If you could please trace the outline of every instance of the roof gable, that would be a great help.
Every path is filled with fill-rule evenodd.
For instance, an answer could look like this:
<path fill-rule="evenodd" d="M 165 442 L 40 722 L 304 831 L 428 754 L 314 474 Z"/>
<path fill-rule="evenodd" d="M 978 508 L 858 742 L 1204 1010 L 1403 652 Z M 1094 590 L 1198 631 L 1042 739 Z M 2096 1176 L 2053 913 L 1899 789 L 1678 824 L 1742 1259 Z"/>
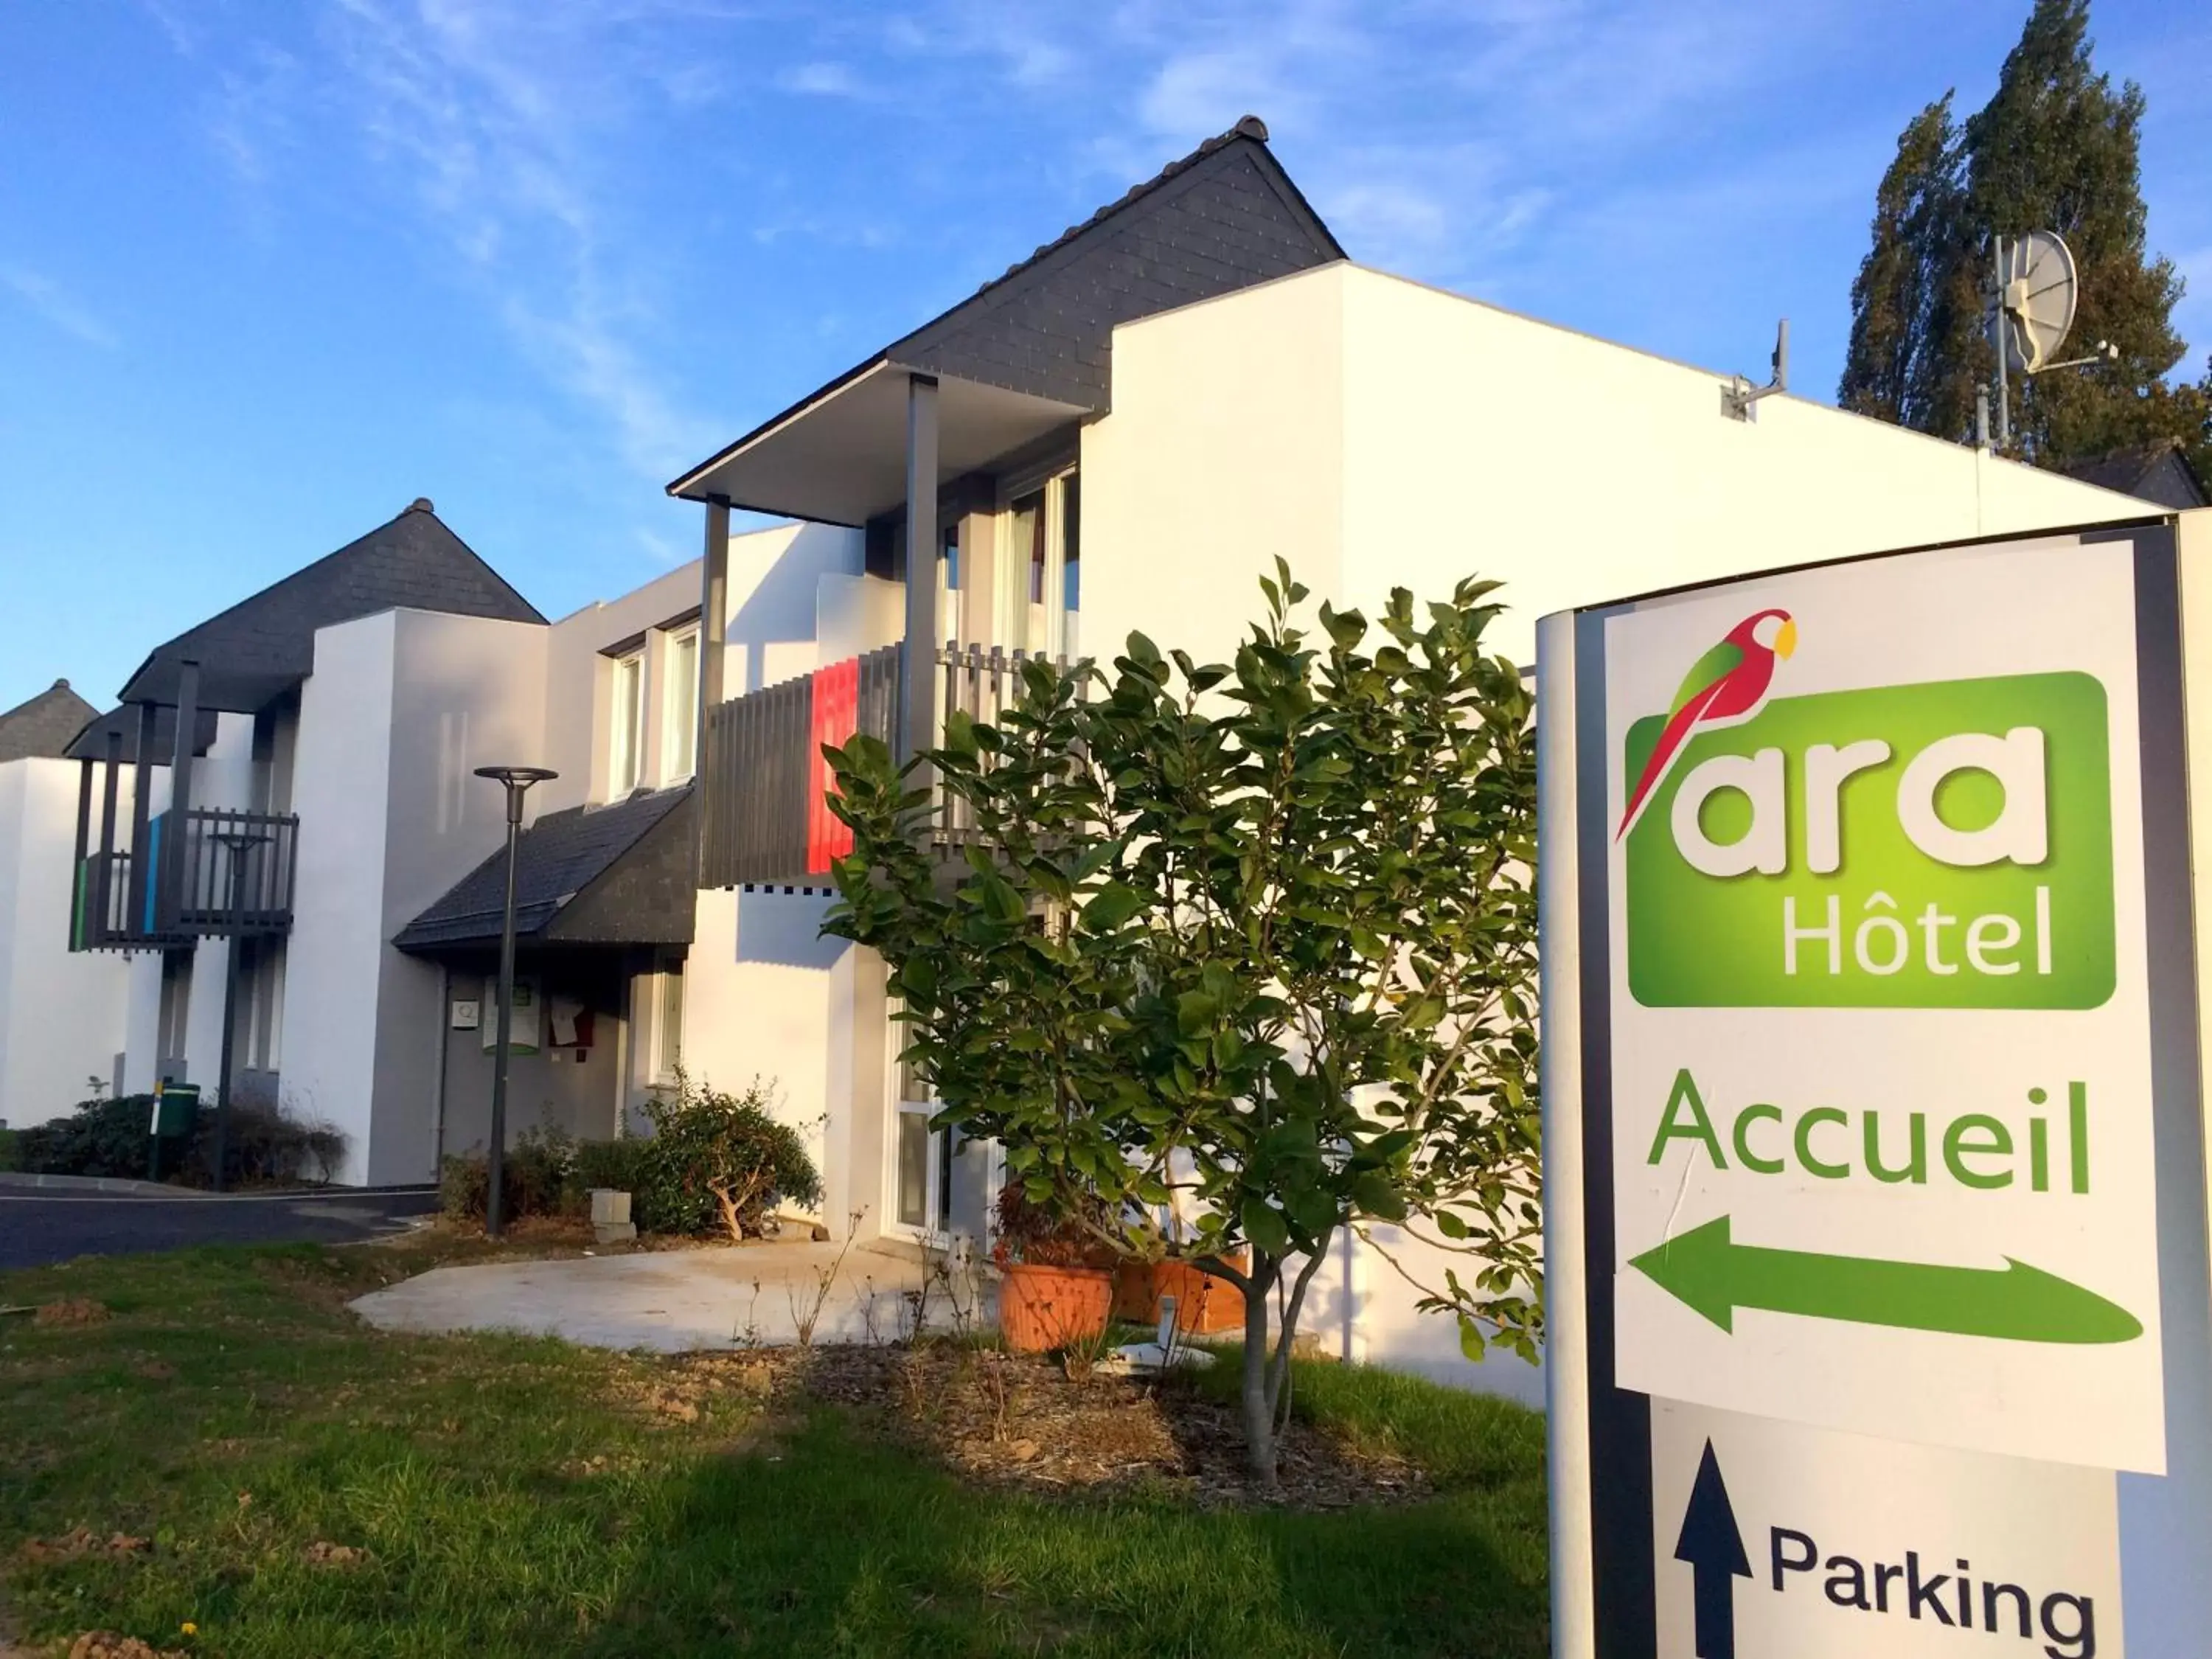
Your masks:
<path fill-rule="evenodd" d="M 2189 464 L 2178 441 L 2168 439 L 2121 448 L 2095 459 L 2068 465 L 2060 470 L 2077 480 L 2175 510 L 2186 510 L 2212 505 L 2212 496 Z"/>
<path fill-rule="evenodd" d="M 534 942 L 678 944 L 692 937 L 691 789 L 689 784 L 635 794 L 601 806 L 567 808 L 539 817 L 517 840 L 515 872 L 517 937 Z M 503 912 L 507 854 L 502 847 L 464 877 L 394 937 L 398 949 L 418 951 L 498 944 Z"/>
<path fill-rule="evenodd" d="M 1251 116 L 1041 248 L 973 296 L 886 349 L 890 361 L 1103 410 L 1109 404 L 1109 350 L 1113 326 L 1345 258 L 1344 252 L 1268 151 L 1265 124 Z"/>
<path fill-rule="evenodd" d="M 121 692 L 123 702 L 175 702 L 179 664 L 194 659 L 202 665 L 201 706 L 250 713 L 313 672 L 313 635 L 318 629 L 389 610 L 404 608 L 541 624 L 545 618 L 437 517 L 428 500 L 418 500 L 394 519 L 177 636 L 152 652 Z"/>
<path fill-rule="evenodd" d="M 0 763 L 27 758 L 56 758 L 64 757 L 76 736 L 100 714 L 96 708 L 72 690 L 67 679 L 60 679 L 46 690 L 4 712 L 0 712 Z"/>
<path fill-rule="evenodd" d="M 771 417 L 666 486 L 672 495 L 707 500 L 719 468 L 765 437 L 807 417 L 888 366 L 1042 398 L 1075 419 L 1110 407 L 1109 342 L 1115 325 L 1345 258 L 1346 252 L 1272 155 L 1264 123 L 1250 115 L 1044 246 L 969 297 Z"/>

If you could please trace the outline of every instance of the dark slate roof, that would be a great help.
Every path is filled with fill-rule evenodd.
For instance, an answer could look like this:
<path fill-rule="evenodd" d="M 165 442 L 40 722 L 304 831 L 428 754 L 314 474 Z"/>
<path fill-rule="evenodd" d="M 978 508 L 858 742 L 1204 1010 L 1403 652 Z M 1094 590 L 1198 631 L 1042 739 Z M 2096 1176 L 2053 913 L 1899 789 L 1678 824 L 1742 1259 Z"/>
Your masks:
<path fill-rule="evenodd" d="M 2212 505 L 2212 494 L 2190 465 L 2179 441 L 2165 440 L 2152 443 L 2123 447 L 2094 461 L 2072 464 L 2061 469 L 2077 480 L 2179 511 Z"/>
<path fill-rule="evenodd" d="M 65 756 L 73 739 L 99 714 L 95 707 L 76 694 L 66 679 L 58 679 L 46 690 L 0 714 L 0 763 L 24 758 L 58 758 Z"/>
<path fill-rule="evenodd" d="M 1346 258 L 1345 251 L 1268 149 L 1268 131 L 1259 117 L 1249 115 L 1042 246 L 972 295 L 772 417 L 669 486 L 672 495 L 757 437 L 883 362 L 995 386 L 1101 412 L 1110 407 L 1109 338 L 1115 325 Z"/>
<path fill-rule="evenodd" d="M 202 664 L 201 703 L 205 707 L 252 713 L 313 672 L 313 634 L 319 628 L 399 607 L 541 624 L 545 618 L 437 517 L 429 501 L 419 499 L 392 520 L 155 648 L 121 691 L 123 702 L 175 702 L 179 663 L 194 659 Z"/>
<path fill-rule="evenodd" d="M 521 834 L 517 848 L 517 939 L 526 944 L 678 944 L 690 941 L 693 923 L 692 812 L 684 809 L 692 793 L 687 785 L 631 796 L 599 807 L 575 807 L 543 816 Z M 392 942 L 402 950 L 425 952 L 498 946 L 503 909 L 507 855 L 502 847 L 405 927 Z"/>
<path fill-rule="evenodd" d="M 111 731 L 121 738 L 117 758 L 125 764 L 136 764 L 139 718 L 138 706 L 125 704 L 96 717 L 82 728 L 66 750 L 68 759 L 105 761 L 107 757 L 106 737 Z M 177 709 L 172 706 L 156 706 L 151 763 L 166 766 L 173 762 Z M 203 708 L 195 720 L 194 755 L 204 756 L 213 745 L 219 732 L 216 711 Z"/>

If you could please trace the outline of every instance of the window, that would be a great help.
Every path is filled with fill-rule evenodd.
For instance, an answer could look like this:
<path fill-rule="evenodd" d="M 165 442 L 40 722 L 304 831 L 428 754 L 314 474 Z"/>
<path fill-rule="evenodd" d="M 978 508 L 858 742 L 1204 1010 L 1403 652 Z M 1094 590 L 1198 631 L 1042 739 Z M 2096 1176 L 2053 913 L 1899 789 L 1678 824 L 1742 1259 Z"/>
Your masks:
<path fill-rule="evenodd" d="M 692 776 L 696 769 L 699 696 L 700 636 L 696 629 L 670 635 L 666 658 L 667 702 L 664 781 L 673 782 Z"/>
<path fill-rule="evenodd" d="M 655 990 L 655 1078 L 659 1083 L 673 1084 L 682 1060 L 684 1018 L 684 979 L 679 969 L 665 969 L 658 976 Z"/>
<path fill-rule="evenodd" d="M 1047 556 L 1047 544 L 1043 490 L 1038 490 L 1015 500 L 1012 504 L 1012 551 L 1019 573 L 1018 579 L 1025 584 L 1026 602 L 1033 606 L 1044 604 Z"/>
<path fill-rule="evenodd" d="M 1080 504 L 1079 473 L 1070 472 L 1060 480 L 1063 567 L 1063 607 L 1071 616 L 1079 609 Z M 1071 631 L 1070 654 L 1074 653 Z"/>
<path fill-rule="evenodd" d="M 944 527 L 940 538 L 938 562 L 937 633 L 941 641 L 952 641 L 961 637 L 962 574 L 958 524 L 955 522 Z"/>
<path fill-rule="evenodd" d="M 644 743 L 644 653 L 641 650 L 616 659 L 613 663 L 610 763 L 610 795 L 617 798 L 635 789 L 640 781 Z"/>

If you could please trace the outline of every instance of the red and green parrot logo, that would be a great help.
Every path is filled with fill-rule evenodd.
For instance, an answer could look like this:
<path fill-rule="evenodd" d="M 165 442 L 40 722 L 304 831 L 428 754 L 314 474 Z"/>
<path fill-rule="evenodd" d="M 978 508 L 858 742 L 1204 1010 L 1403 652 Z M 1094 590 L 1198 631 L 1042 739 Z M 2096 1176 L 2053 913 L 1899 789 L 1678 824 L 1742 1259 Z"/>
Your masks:
<path fill-rule="evenodd" d="M 1740 725 L 1755 716 L 1765 703 L 1778 658 L 1787 659 L 1796 647 L 1796 625 L 1789 611 L 1771 608 L 1746 618 L 1696 661 L 1680 684 L 1657 743 L 1632 790 L 1615 840 L 1630 830 L 1693 732 Z"/>

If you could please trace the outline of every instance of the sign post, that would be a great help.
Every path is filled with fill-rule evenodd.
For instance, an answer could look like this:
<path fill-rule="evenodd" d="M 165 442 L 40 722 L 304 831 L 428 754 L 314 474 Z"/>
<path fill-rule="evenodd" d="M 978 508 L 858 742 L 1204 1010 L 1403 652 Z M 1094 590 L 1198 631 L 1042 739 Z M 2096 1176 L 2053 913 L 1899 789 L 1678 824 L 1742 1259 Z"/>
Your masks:
<path fill-rule="evenodd" d="M 2212 1653 L 2212 1308 L 2194 905 L 2208 889 L 2187 814 L 2192 758 L 2212 783 L 2212 513 L 2149 523 L 1911 551 L 1753 577 L 1546 618 L 1540 629 L 1545 1068 L 1555 1653 L 1567 1659 L 1850 1659 L 1984 1651 L 2070 1659 Z M 2183 666 L 2191 648 L 2203 655 L 2192 711 Z"/>

